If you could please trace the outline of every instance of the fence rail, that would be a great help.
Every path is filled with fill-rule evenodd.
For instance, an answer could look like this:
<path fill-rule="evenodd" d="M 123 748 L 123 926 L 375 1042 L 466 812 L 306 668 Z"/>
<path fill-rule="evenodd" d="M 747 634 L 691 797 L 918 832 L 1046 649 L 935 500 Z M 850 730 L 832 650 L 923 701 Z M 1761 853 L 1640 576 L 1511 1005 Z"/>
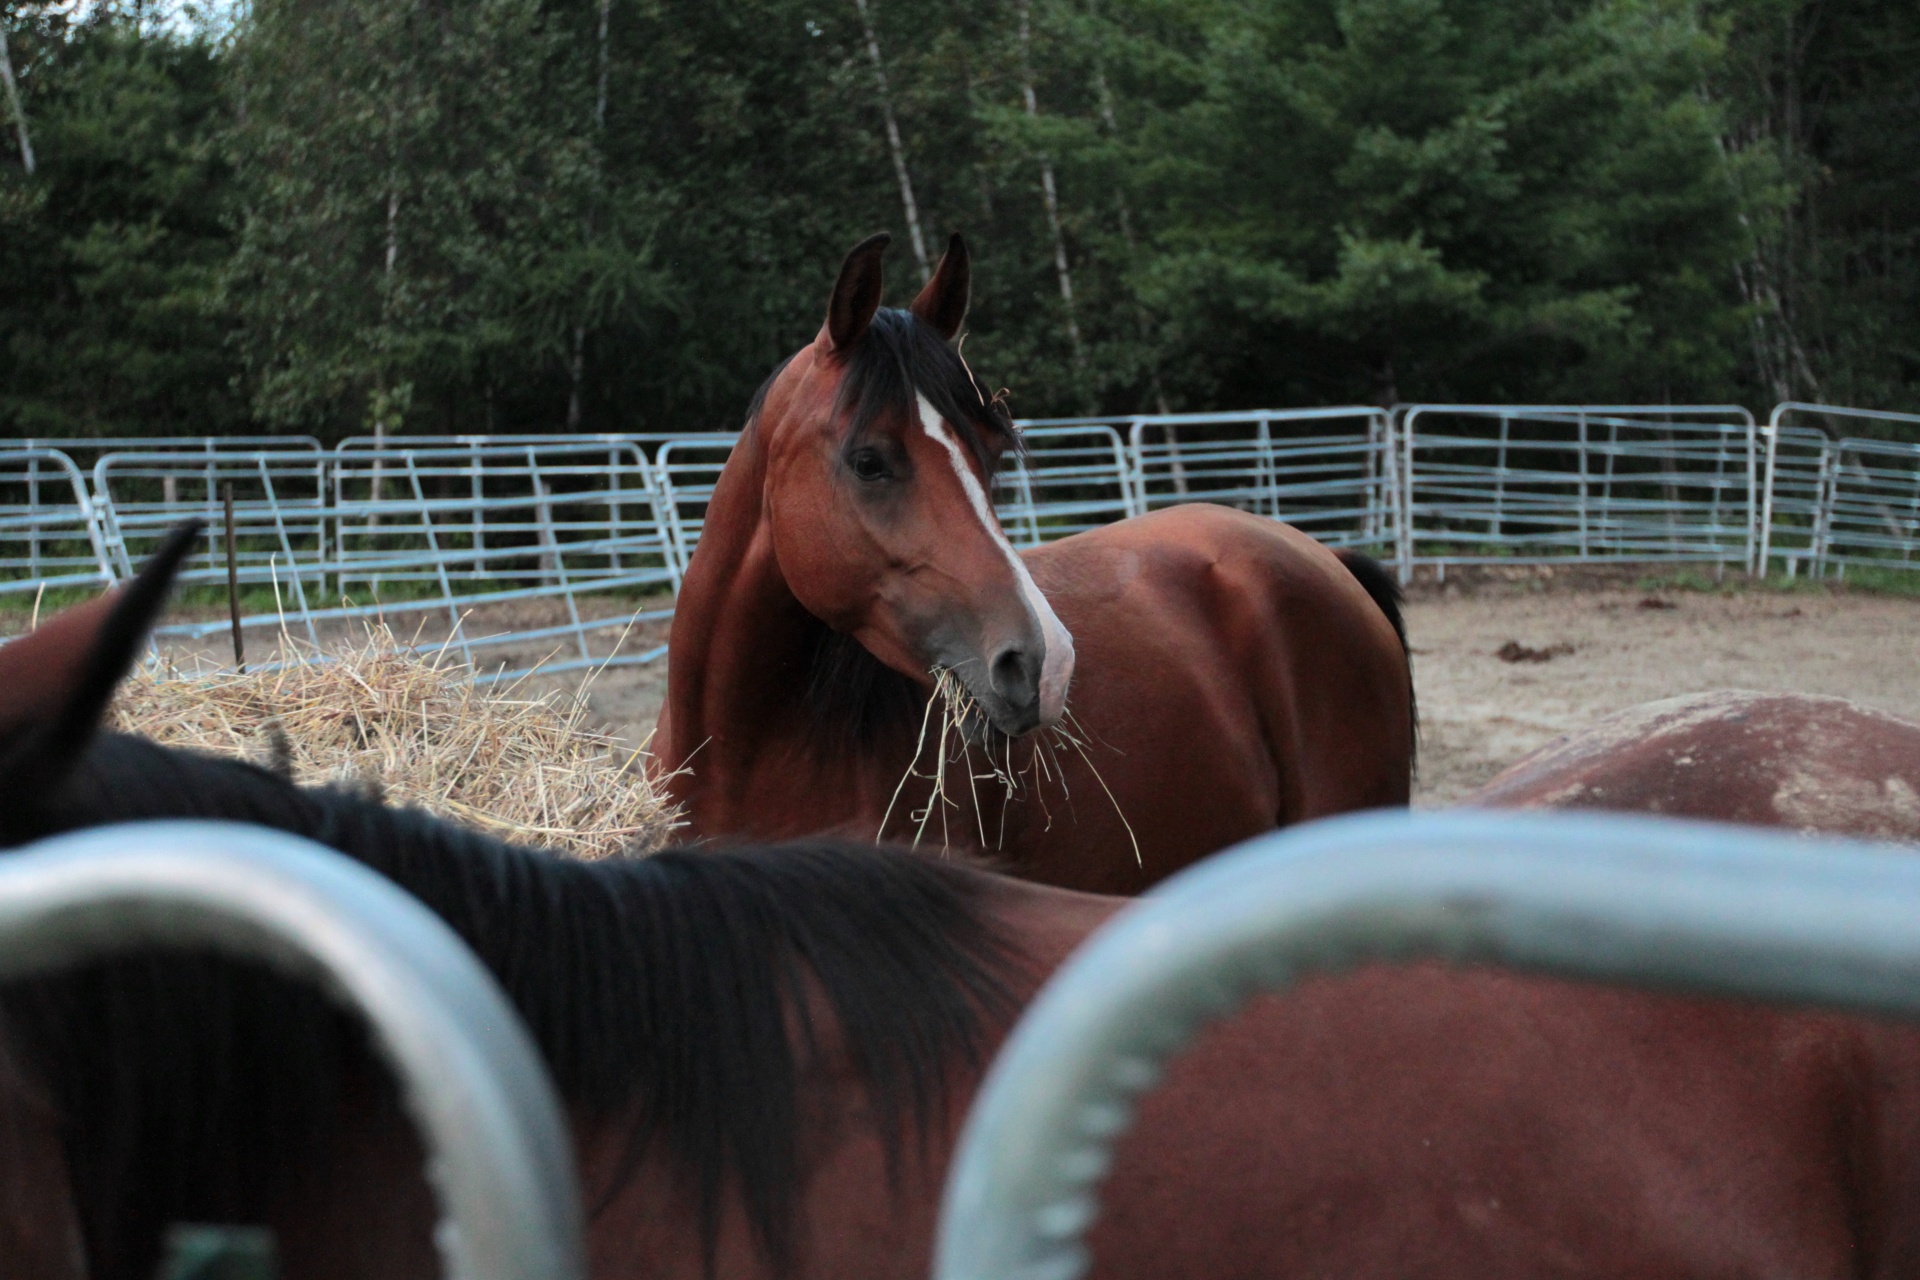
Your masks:
<path fill-rule="evenodd" d="M 207 538 L 182 575 L 190 586 L 226 583 L 225 502 L 231 495 L 235 574 L 245 591 L 244 628 L 291 628 L 315 642 L 331 622 L 380 616 L 418 645 L 448 646 L 493 679 L 593 665 L 650 662 L 665 651 L 656 639 L 629 644 L 633 627 L 666 619 L 736 438 L 733 433 L 354 437 L 329 450 L 307 437 L 0 442 L 0 597 L 99 586 L 128 576 L 170 526 L 190 515 L 208 520 Z M 1029 546 L 1189 501 L 1221 502 L 1298 525 L 1329 545 L 1366 547 L 1392 560 L 1404 582 L 1420 567 L 1575 560 L 1687 563 L 1821 576 L 1863 569 L 1920 571 L 1920 446 L 1839 434 L 1849 422 L 1920 425 L 1920 416 L 1787 402 L 1760 425 L 1740 406 L 1420 405 L 1031 421 L 995 480 L 994 497 L 1011 540 Z M 192 639 L 225 629 L 226 619 L 174 623 L 163 634 Z"/>

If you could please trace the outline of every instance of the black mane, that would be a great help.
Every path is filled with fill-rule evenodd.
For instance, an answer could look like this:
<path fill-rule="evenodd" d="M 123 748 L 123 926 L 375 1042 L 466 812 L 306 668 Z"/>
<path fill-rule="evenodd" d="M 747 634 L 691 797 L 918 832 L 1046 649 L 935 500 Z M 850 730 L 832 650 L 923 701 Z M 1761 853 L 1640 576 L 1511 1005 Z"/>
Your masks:
<path fill-rule="evenodd" d="M 846 361 L 836 405 L 836 416 L 847 415 L 850 439 L 860 439 L 883 414 L 916 415 L 915 393 L 924 394 L 941 417 L 954 427 L 989 477 L 1000 453 L 1007 448 L 1020 449 L 1020 439 L 1003 401 L 975 376 L 960 355 L 937 331 L 907 310 L 881 308 Z"/>
<path fill-rule="evenodd" d="M 387 876 L 446 919 L 496 975 L 534 1034 L 563 1096 L 575 1111 L 630 1125 L 627 1170 L 655 1143 L 671 1154 L 697 1204 L 709 1268 L 724 1197 L 737 1192 L 768 1258 L 783 1271 L 793 1256 L 792 1210 L 804 1171 L 799 1086 L 819 1029 L 808 1024 L 802 986 L 818 984 L 895 1157 L 905 1137 L 943 1114 L 951 1071 L 980 1057 L 986 1022 L 1010 1016 L 1015 951 L 985 910 L 991 883 L 977 872 L 898 852 L 802 844 L 729 852 L 690 852 L 590 863 L 521 847 L 337 788 L 302 789 L 260 768 L 104 734 L 64 790 L 0 838 L 7 845 L 81 826 L 149 817 L 224 817 L 259 823 L 318 839 Z M 75 1191 L 96 1278 L 151 1276 L 159 1232 L 171 1220 L 246 1221 L 268 1176 L 324 1157 L 329 1118 L 367 1060 L 362 1029 L 313 994 L 262 969 L 196 954 L 154 952 L 7 987 L 0 995 L 9 1040 L 53 1095 L 65 1118 Z"/>

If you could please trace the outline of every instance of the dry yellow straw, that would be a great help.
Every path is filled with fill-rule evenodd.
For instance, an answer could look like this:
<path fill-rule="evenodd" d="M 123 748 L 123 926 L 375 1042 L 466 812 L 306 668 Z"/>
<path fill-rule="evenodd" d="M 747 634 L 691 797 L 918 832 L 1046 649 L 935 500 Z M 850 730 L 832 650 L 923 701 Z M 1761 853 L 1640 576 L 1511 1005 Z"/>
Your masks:
<path fill-rule="evenodd" d="M 1122 808 L 1085 747 L 1090 736 L 1068 709 L 1058 724 L 1029 739 L 1032 751 L 1025 767 L 1014 767 L 1014 741 L 989 730 L 983 747 L 987 772 L 976 772 L 971 754 L 972 740 L 968 727 L 984 724 L 984 716 L 960 679 L 949 669 L 934 670 L 934 694 L 929 699 L 913 757 L 895 789 L 875 837 L 883 838 L 893 813 L 909 781 L 917 778 L 934 784 L 924 807 L 909 811 L 906 818 L 916 826 L 911 846 L 918 848 L 935 811 L 941 815 L 941 850 L 949 849 L 948 811 L 961 806 L 946 790 L 954 765 L 965 771 L 982 849 L 988 847 L 977 783 L 994 782 L 1003 790 L 998 836 L 992 847 L 1003 847 L 1007 807 L 1028 788 L 1046 816 L 1046 829 L 1051 829 L 1052 816 L 1045 799 L 1045 784 L 1058 780 L 1063 795 L 1070 799 L 1057 751 L 1064 746 L 1078 754 L 1107 797 L 1126 830 L 1137 864 L 1144 865 L 1137 838 Z M 930 771 L 921 768 L 936 707 L 940 714 L 940 728 L 933 744 Z M 995 738 L 1005 743 L 1004 760 L 995 760 L 992 747 Z"/>
<path fill-rule="evenodd" d="M 345 782 L 376 787 L 393 803 L 411 804 L 518 843 L 544 846 L 588 859 L 652 851 L 666 843 L 679 820 L 642 767 L 642 753 L 585 726 L 585 706 L 574 696 L 476 687 L 466 667 L 422 658 L 402 648 L 384 627 L 374 627 L 360 644 L 318 651 L 286 639 L 272 662 L 248 673 L 142 668 L 124 684 L 110 714 L 113 726 L 170 745 L 263 761 L 282 753 L 300 782 Z"/>

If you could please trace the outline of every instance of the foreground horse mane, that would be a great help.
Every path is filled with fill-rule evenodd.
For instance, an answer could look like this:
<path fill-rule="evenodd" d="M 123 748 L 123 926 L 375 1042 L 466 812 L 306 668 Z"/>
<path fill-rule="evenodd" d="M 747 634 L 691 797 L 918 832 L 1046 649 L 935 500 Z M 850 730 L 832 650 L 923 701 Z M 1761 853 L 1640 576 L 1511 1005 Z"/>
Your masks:
<path fill-rule="evenodd" d="M 5 831 L 8 844 L 51 831 L 138 817 L 227 817 L 267 824 L 328 843 L 390 878 L 442 916 L 494 972 L 534 1034 L 562 1093 L 576 1113 L 632 1123 L 617 1186 L 587 1189 L 608 1198 L 653 1142 L 661 1144 L 695 1197 L 710 1266 L 725 1197 L 736 1191 L 770 1262 L 790 1265 L 795 1194 L 803 1179 L 797 1083 L 822 1030 L 810 1020 L 808 994 L 823 996 L 895 1159 L 910 1127 L 922 1135 L 943 1114 L 954 1064 L 978 1065 L 986 1020 L 1010 1016 L 1015 952 L 987 915 L 988 879 L 968 869 L 902 853 L 802 844 L 729 852 L 677 852 L 591 864 L 520 847 L 339 789 L 300 789 L 258 768 L 105 734 L 32 829 Z M 6 1025 L 68 1118 L 73 1176 L 97 1277 L 151 1275 L 155 1235 L 170 1221 L 231 1218 L 273 1173 L 319 1157 L 365 1035 L 318 996 L 260 969 L 199 955 L 145 953 L 5 990 Z"/>

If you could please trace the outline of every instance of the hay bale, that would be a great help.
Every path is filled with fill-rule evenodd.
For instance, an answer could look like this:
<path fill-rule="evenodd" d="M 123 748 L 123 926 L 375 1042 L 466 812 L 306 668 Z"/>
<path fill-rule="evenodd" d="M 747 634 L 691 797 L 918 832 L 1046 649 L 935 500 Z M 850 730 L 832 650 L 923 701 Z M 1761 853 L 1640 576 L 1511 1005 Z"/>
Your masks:
<path fill-rule="evenodd" d="M 589 859 L 657 850 L 679 822 L 642 767 L 642 752 L 586 727 L 581 700 L 565 694 L 530 695 L 513 688 L 498 692 L 474 685 L 464 666 L 421 658 L 400 648 L 385 628 L 374 628 L 363 644 L 318 651 L 287 643 L 267 665 L 242 675 L 229 670 L 191 671 L 148 664 L 125 681 L 109 714 L 111 726 L 171 745 L 267 763 L 283 756 L 296 780 L 376 786 L 390 803 L 411 804 L 517 843 L 544 846 Z"/>

